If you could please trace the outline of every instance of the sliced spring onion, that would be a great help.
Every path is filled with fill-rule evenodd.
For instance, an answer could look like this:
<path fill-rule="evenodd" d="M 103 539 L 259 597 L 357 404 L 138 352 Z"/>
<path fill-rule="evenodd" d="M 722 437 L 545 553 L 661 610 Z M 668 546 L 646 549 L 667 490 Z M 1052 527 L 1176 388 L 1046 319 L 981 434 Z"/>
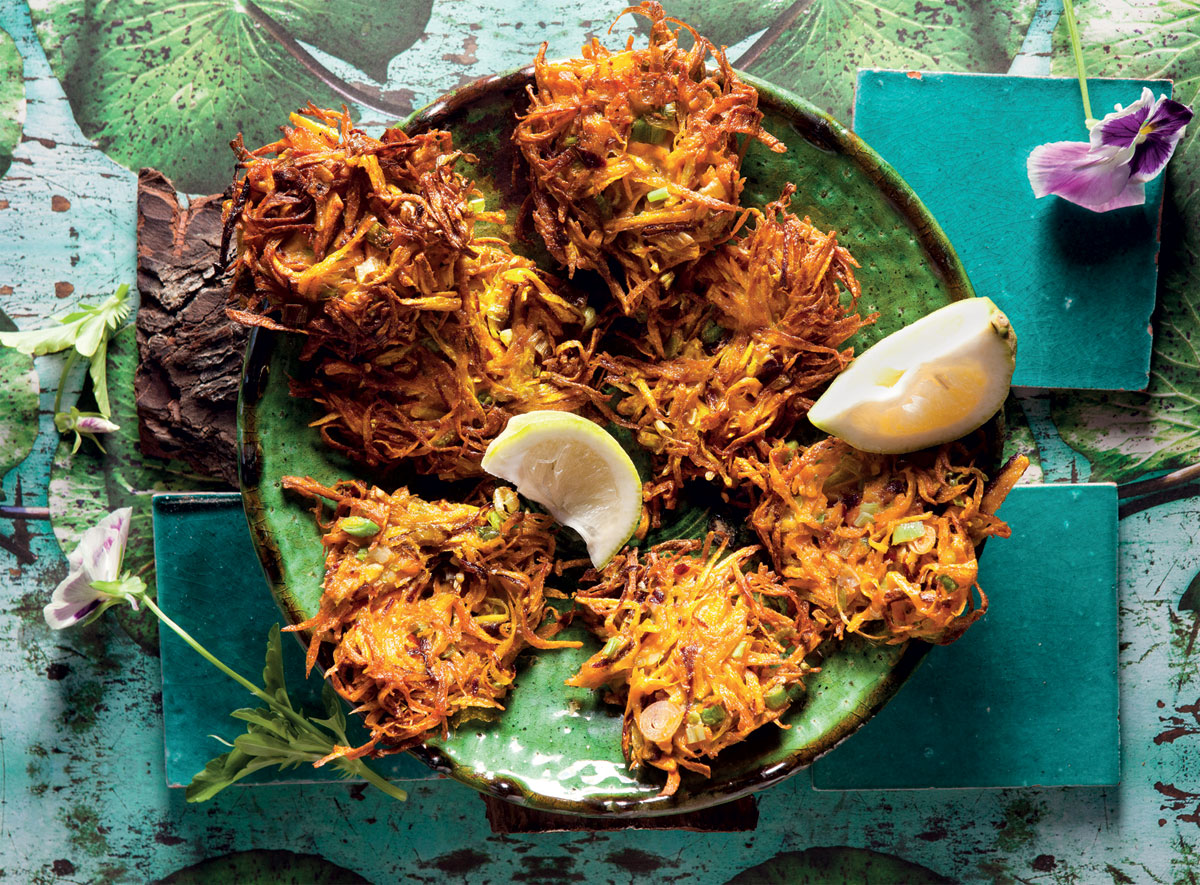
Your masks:
<path fill-rule="evenodd" d="M 702 725 L 688 724 L 685 731 L 685 736 L 688 743 L 693 744 L 699 743 L 707 739 L 707 731 Z"/>
<path fill-rule="evenodd" d="M 670 194 L 669 189 L 665 187 L 661 187 L 649 192 L 646 196 L 647 202 L 660 202 L 666 200 Z"/>
<path fill-rule="evenodd" d="M 364 517 L 354 516 L 350 516 L 341 520 L 340 526 L 341 530 L 354 537 L 361 538 L 371 537 L 380 531 L 380 526 L 373 521 Z"/>
<path fill-rule="evenodd" d="M 636 118 L 631 127 L 629 139 L 631 141 L 652 144 L 662 144 L 672 137 L 670 130 L 656 126 L 652 121 L 645 118 Z"/>
<path fill-rule="evenodd" d="M 485 525 L 477 528 L 476 532 L 480 539 L 487 541 L 499 537 L 499 531 L 490 525 Z"/>
<path fill-rule="evenodd" d="M 501 513 L 495 510 L 490 510 L 487 516 L 487 521 L 492 528 L 500 529 L 503 524 L 504 519 Z"/>
<path fill-rule="evenodd" d="M 624 638 L 619 636 L 614 636 L 609 639 L 601 650 L 601 656 L 606 659 L 612 660 L 620 654 L 625 644 Z"/>
<path fill-rule="evenodd" d="M 765 695 L 764 701 L 768 709 L 777 710 L 781 708 L 787 704 L 789 700 L 787 688 L 781 686 L 777 686 Z"/>
<path fill-rule="evenodd" d="M 743 656 L 748 646 L 748 640 L 742 640 L 735 648 L 732 653 L 732 658 L 739 659 Z"/>
<path fill-rule="evenodd" d="M 860 504 L 859 513 L 854 522 L 855 527 L 861 527 L 874 520 L 874 516 L 877 512 L 879 508 L 878 503 L 870 502 Z"/>
<path fill-rule="evenodd" d="M 948 575 L 940 575 L 939 580 L 945 589 L 952 591 L 958 589 L 959 585 L 955 579 Z"/>
<path fill-rule="evenodd" d="M 485 211 L 486 202 L 484 198 L 476 198 L 468 201 L 466 205 L 469 211 L 475 214 Z"/>
<path fill-rule="evenodd" d="M 892 544 L 895 545 L 905 543 L 919 539 L 924 536 L 924 524 L 918 520 L 912 522 L 902 523 L 895 526 L 892 533 Z"/>
<path fill-rule="evenodd" d="M 702 331 L 700 336 L 703 343 L 709 345 L 714 344 L 722 338 L 726 334 L 727 330 L 716 322 L 709 320 Z"/>
<path fill-rule="evenodd" d="M 356 559 L 360 562 L 365 561 L 368 557 L 369 553 L 369 549 L 365 547 L 359 549 L 356 553 Z"/>
<path fill-rule="evenodd" d="M 705 708 L 700 715 L 700 719 L 702 723 L 708 726 L 717 726 L 725 720 L 727 714 L 724 708 L 720 706 L 711 706 Z"/>

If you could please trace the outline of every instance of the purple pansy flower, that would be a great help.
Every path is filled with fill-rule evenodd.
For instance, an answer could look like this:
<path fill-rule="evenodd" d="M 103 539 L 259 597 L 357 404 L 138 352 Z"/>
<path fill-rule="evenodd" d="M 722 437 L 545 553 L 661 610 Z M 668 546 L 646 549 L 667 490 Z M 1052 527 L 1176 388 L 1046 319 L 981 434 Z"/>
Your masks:
<path fill-rule="evenodd" d="M 1192 109 L 1162 95 L 1156 101 L 1149 88 L 1144 88 L 1141 99 L 1127 107 L 1121 106 L 1091 127 L 1090 143 L 1058 142 L 1037 146 L 1027 160 L 1028 177 L 1036 197 L 1053 194 L 1097 212 L 1145 203 L 1144 185 L 1163 171 L 1193 114 Z"/>
<path fill-rule="evenodd" d="M 140 578 L 126 576 L 119 579 L 132 513 L 132 508 L 122 508 L 108 515 L 98 524 L 85 532 L 79 544 L 68 558 L 69 574 L 54 590 L 51 603 L 44 607 L 44 617 L 50 628 L 59 629 L 97 619 L 108 607 L 126 601 L 137 609 L 139 594 L 146 589 Z"/>

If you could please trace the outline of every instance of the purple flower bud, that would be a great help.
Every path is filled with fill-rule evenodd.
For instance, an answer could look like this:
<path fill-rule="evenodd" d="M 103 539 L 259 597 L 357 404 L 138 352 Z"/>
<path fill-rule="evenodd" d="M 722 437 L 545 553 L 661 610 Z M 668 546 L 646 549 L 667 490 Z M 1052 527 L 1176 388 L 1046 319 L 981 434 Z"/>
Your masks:
<path fill-rule="evenodd" d="M 110 433 L 119 429 L 120 426 L 100 416 L 82 416 L 75 421 L 74 429 L 81 433 Z"/>

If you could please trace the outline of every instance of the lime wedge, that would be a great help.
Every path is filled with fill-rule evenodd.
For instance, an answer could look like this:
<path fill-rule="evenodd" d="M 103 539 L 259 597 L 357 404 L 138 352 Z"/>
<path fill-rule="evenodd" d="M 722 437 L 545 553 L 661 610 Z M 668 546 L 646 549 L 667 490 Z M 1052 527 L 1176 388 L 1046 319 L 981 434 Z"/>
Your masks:
<path fill-rule="evenodd" d="M 947 305 L 879 341 L 855 360 L 813 405 L 808 416 L 813 425 L 861 450 L 878 453 L 906 453 L 959 438 L 984 424 L 1001 408 L 1009 390 L 1015 364 L 1016 336 L 1006 315 L 988 298 L 969 298 Z"/>
<path fill-rule="evenodd" d="M 635 466 L 618 442 L 598 425 L 576 414 L 544 409 L 512 417 L 503 432 L 490 443 L 480 464 L 486 472 L 513 483 L 519 493 L 545 507 L 558 522 L 575 530 L 585 541 L 590 559 L 597 568 L 606 564 L 631 536 L 640 522 L 642 511 L 641 483 Z"/>

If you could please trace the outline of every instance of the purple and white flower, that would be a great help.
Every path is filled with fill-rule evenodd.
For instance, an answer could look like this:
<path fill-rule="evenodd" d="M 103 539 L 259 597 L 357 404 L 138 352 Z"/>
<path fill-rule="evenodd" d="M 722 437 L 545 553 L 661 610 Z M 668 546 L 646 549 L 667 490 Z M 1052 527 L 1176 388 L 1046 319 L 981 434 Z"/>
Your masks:
<path fill-rule="evenodd" d="M 108 515 L 100 523 L 86 531 L 77 547 L 68 557 L 69 574 L 54 590 L 51 603 L 44 607 L 44 619 L 51 628 L 59 629 L 96 620 L 107 608 L 126 601 L 136 610 L 146 585 L 140 578 L 128 575 L 121 576 L 121 569 L 132 513 L 132 508 L 122 508 Z"/>
<path fill-rule="evenodd" d="M 1124 108 L 1120 106 L 1091 127 L 1090 142 L 1057 142 L 1037 146 L 1027 159 L 1027 173 L 1036 198 L 1053 194 L 1096 212 L 1144 204 L 1145 198 L 1144 185 L 1163 171 L 1193 114 L 1192 109 L 1162 95 L 1156 101 L 1149 88 L 1144 88 L 1140 100 Z"/>

